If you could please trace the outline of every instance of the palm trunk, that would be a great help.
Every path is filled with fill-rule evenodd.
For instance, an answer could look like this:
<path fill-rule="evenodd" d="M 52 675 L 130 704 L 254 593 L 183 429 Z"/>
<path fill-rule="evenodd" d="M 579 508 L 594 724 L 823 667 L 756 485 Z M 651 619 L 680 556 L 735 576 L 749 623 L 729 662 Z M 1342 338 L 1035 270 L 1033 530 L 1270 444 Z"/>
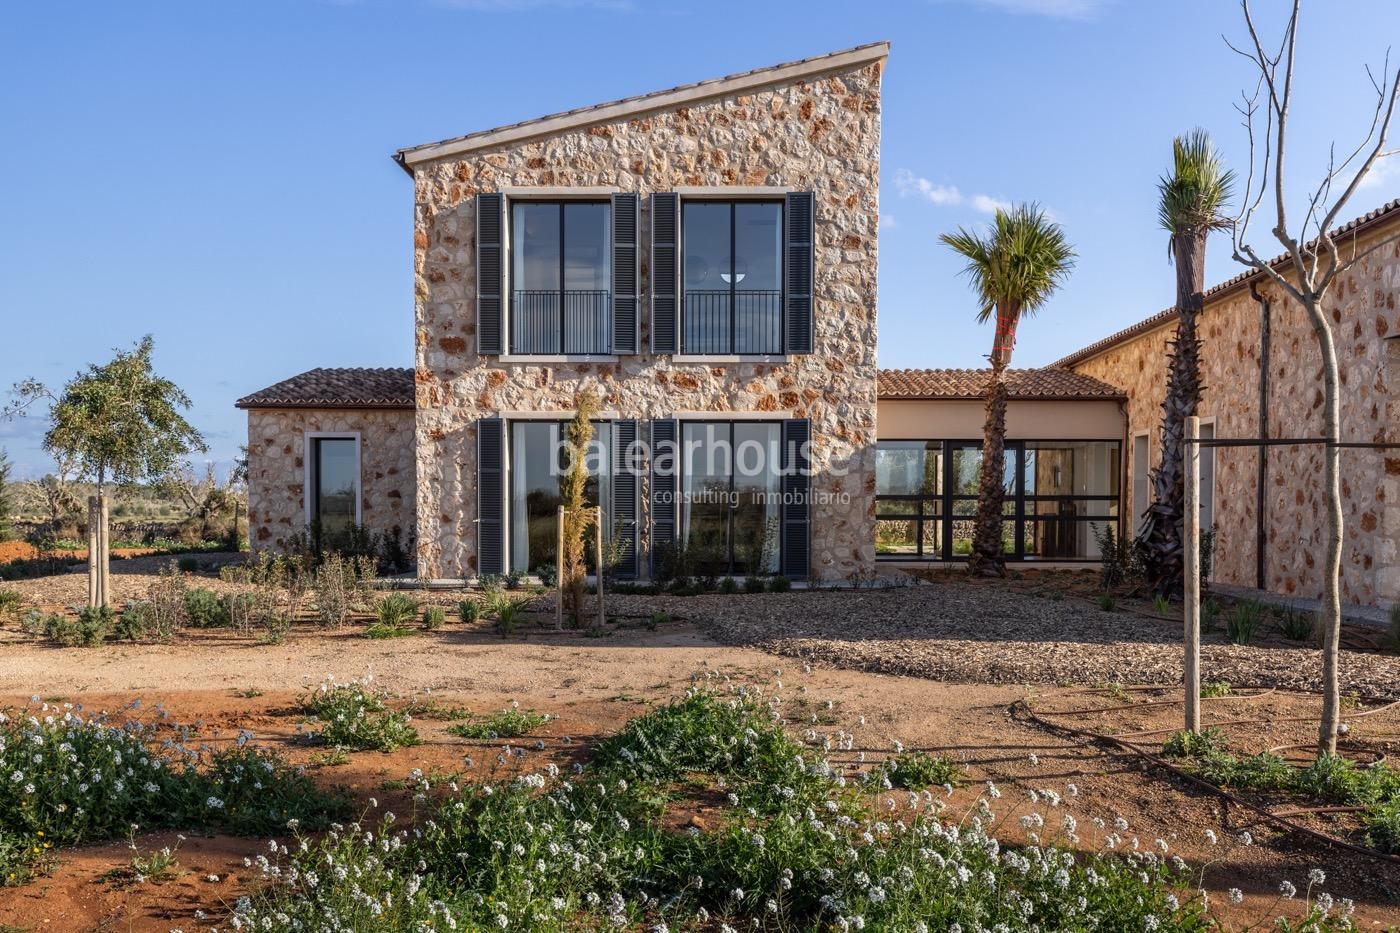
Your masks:
<path fill-rule="evenodd" d="M 1014 344 L 1016 323 L 1015 315 L 998 307 L 993 351 L 991 355 L 992 372 L 987 397 L 978 503 L 972 549 L 969 558 L 969 572 L 981 576 L 1005 576 L 1005 557 L 1003 547 L 1003 513 L 1005 494 L 1003 479 L 1005 468 L 1005 426 L 1008 396 L 1006 374 Z"/>
<path fill-rule="evenodd" d="M 1161 434 L 1161 454 L 1158 467 L 1153 473 L 1153 500 L 1142 532 L 1150 584 L 1157 595 L 1165 597 L 1179 596 L 1183 587 L 1184 555 L 1182 532 L 1184 517 L 1184 437 L 1186 418 L 1196 414 L 1202 393 L 1200 378 L 1198 320 L 1204 305 L 1204 268 L 1206 230 L 1198 234 L 1187 231 L 1173 236 L 1173 252 L 1176 269 L 1178 324 L 1168 359 L 1168 384 L 1163 403 Z"/>

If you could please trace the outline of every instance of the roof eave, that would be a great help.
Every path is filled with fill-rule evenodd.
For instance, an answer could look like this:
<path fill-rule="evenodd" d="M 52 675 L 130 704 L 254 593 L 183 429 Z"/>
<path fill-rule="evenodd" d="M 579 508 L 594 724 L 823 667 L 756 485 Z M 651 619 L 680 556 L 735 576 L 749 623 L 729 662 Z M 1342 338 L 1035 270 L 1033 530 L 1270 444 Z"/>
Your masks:
<path fill-rule="evenodd" d="M 763 88 L 809 80 L 868 65 L 886 59 L 890 48 L 889 41 L 880 41 L 824 55 L 677 87 L 666 90 L 559 113 L 441 141 L 400 149 L 392 157 L 411 175 L 415 166 L 427 162 L 607 123 L 613 123 L 714 99 L 752 92 Z"/>

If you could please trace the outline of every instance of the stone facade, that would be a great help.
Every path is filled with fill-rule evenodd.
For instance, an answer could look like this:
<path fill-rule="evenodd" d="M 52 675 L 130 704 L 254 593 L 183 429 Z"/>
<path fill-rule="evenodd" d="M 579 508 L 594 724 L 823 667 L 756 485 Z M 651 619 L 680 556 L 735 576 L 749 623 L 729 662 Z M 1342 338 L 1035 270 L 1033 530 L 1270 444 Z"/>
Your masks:
<path fill-rule="evenodd" d="M 252 409 L 248 411 L 250 542 L 255 550 L 285 548 L 289 536 L 306 530 L 305 471 L 308 433 L 357 433 L 360 437 L 362 525 L 381 534 L 399 527 L 405 541 L 412 540 L 415 524 L 414 412 L 410 410 L 321 409 Z"/>
<path fill-rule="evenodd" d="M 418 573 L 423 578 L 463 578 L 476 574 L 476 479 L 475 424 L 479 418 L 517 411 L 568 413 L 581 390 L 596 390 L 604 409 L 645 422 L 683 412 L 712 412 L 718 417 L 784 413 L 811 420 L 815 495 L 828 499 L 814 508 L 811 533 L 813 577 L 839 577 L 873 565 L 876 377 L 876 281 L 881 62 L 609 123 L 605 122 L 487 150 L 449 156 L 413 166 L 415 193 Z M 814 353 L 757 362 L 691 361 L 649 353 L 649 194 L 694 186 L 767 186 L 814 191 L 816 202 Z M 476 349 L 474 194 L 529 187 L 605 187 L 641 194 L 642 353 L 599 361 L 551 362 L 478 356 Z M 649 552 L 644 513 L 640 548 Z"/>
<path fill-rule="evenodd" d="M 1400 393 L 1400 353 L 1386 336 L 1400 330 L 1397 294 L 1400 290 L 1400 242 L 1389 242 L 1356 265 L 1334 285 L 1332 308 L 1341 376 L 1343 439 L 1370 442 L 1397 440 L 1397 397 Z M 1396 536 L 1400 528 L 1400 455 L 1346 448 L 1342 452 L 1345 521 L 1342 583 L 1344 600 L 1363 605 L 1387 605 L 1400 597 Z M 1266 587 L 1279 593 L 1315 597 L 1321 594 L 1326 517 L 1321 497 L 1322 449 L 1314 445 L 1270 449 L 1266 501 Z M 1198 413 L 1205 419 L 1214 418 L 1218 438 L 1257 438 L 1259 424 L 1260 310 L 1244 285 L 1210 295 L 1201 321 L 1204 397 Z M 1322 384 L 1319 350 L 1304 311 L 1272 286 L 1260 286 L 1271 305 L 1270 437 L 1317 437 L 1321 431 Z M 1216 448 L 1215 522 L 1217 534 L 1214 579 L 1248 587 L 1256 584 L 1256 502 L 1258 451 L 1254 448 Z M 1130 434 L 1148 430 L 1154 467 L 1160 452 L 1158 436 L 1166 377 L 1167 345 L 1174 331 L 1174 320 L 1076 363 L 1073 368 L 1127 391 Z M 1393 220 L 1364 234 L 1359 248 L 1398 236 Z M 1147 504 L 1133 501 L 1132 482 L 1124 485 L 1125 515 L 1137 516 Z M 1125 449 L 1127 477 L 1134 476 L 1132 443 Z"/>

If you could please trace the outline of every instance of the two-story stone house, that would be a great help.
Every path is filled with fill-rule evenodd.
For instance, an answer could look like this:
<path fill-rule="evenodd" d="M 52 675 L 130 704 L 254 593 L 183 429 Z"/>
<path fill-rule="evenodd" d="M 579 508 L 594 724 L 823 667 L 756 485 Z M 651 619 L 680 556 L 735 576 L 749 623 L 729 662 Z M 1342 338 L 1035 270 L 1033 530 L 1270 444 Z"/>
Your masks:
<path fill-rule="evenodd" d="M 412 370 L 314 370 L 240 400 L 249 413 L 250 507 L 254 546 L 275 546 L 308 526 L 328 535 L 351 524 L 414 535 L 421 579 L 460 579 L 552 563 L 560 482 L 557 442 L 582 392 L 600 399 L 589 496 L 604 509 L 622 575 L 644 576 L 670 549 L 683 544 L 694 566 L 717 574 L 782 573 L 795 578 L 841 578 L 874 562 L 877 238 L 881 76 L 889 45 L 875 44 L 400 150 L 395 157 L 414 184 L 416 363 Z"/>

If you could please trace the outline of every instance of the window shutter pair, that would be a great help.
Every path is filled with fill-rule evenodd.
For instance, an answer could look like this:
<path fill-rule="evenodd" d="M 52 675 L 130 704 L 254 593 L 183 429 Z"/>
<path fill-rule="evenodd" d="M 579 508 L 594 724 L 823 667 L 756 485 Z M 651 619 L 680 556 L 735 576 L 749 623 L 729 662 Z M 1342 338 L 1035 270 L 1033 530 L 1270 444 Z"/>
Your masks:
<path fill-rule="evenodd" d="M 505 473 L 505 420 L 500 418 L 485 418 L 477 420 L 477 478 L 478 500 L 477 563 L 479 575 L 502 574 L 506 571 L 505 526 L 507 511 Z M 633 579 L 638 575 L 638 499 L 640 468 L 636 458 L 637 420 L 617 420 L 611 424 L 613 450 L 611 520 L 614 526 L 606 531 L 618 536 L 620 559 L 615 571 L 618 578 Z"/>
<path fill-rule="evenodd" d="M 475 197 L 476 229 L 477 330 L 479 355 L 499 355 L 505 352 L 506 316 L 509 303 L 506 299 L 505 243 L 507 234 L 504 196 L 498 193 L 482 193 Z M 639 276 L 638 237 L 638 196 L 629 192 L 612 195 L 611 204 L 613 353 L 620 354 L 637 354 Z"/>
<path fill-rule="evenodd" d="M 804 354 L 813 352 L 814 195 L 809 192 L 788 192 L 785 201 L 783 240 L 784 270 L 784 300 L 783 329 L 786 354 Z M 651 333 L 653 354 L 679 354 L 679 320 L 682 305 L 680 240 L 681 218 L 680 197 L 674 193 L 656 193 L 651 196 L 652 223 L 651 266 L 652 289 Z"/>

